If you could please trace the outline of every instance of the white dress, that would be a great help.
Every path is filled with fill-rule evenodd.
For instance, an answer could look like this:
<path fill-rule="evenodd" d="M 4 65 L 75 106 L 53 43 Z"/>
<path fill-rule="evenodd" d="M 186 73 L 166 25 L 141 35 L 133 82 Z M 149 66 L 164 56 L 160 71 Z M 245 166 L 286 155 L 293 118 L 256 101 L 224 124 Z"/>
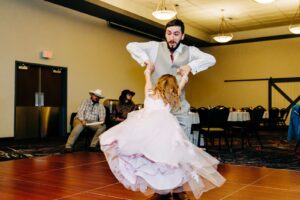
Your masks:
<path fill-rule="evenodd" d="M 196 198 L 200 197 L 202 193 L 215 187 L 219 187 L 226 181 L 216 170 L 219 161 L 207 153 L 190 142 L 178 122 L 175 116 L 170 113 L 170 106 L 164 104 L 161 99 L 154 99 L 146 96 L 143 109 L 131 112 L 126 120 L 103 133 L 100 137 L 100 144 L 111 170 L 117 179 L 128 189 L 135 191 L 140 191 L 145 193 L 152 192 L 163 194 L 173 191 L 179 192 L 183 190 L 191 190 Z"/>

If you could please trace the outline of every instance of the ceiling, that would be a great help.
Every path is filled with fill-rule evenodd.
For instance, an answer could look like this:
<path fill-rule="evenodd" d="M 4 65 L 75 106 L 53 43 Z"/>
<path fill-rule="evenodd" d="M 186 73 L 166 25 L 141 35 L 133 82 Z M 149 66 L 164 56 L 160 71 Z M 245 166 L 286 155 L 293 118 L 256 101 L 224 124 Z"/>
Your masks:
<path fill-rule="evenodd" d="M 287 37 L 297 37 L 288 31 L 288 27 L 299 5 L 299 0 L 277 0 L 270 4 L 259 4 L 252 0 L 171 0 L 177 11 L 177 17 L 183 20 L 186 26 L 186 34 L 190 36 L 193 39 L 201 41 L 207 44 L 213 44 L 212 36 L 218 33 L 222 13 L 221 10 L 224 9 L 224 15 L 231 31 L 234 35 L 233 42 L 250 41 L 263 39 L 267 39 Z M 167 22 L 155 19 L 151 14 L 156 8 L 158 0 L 85 0 L 84 2 L 100 7 L 104 7 L 117 13 L 121 13 L 123 16 L 127 16 L 131 19 L 135 19 L 137 23 L 142 22 L 140 23 L 150 24 L 151 27 L 157 27 L 163 30 L 163 26 Z M 55 0 L 48 0 L 50 1 L 55 2 Z M 166 0 L 167 4 L 170 0 Z"/>

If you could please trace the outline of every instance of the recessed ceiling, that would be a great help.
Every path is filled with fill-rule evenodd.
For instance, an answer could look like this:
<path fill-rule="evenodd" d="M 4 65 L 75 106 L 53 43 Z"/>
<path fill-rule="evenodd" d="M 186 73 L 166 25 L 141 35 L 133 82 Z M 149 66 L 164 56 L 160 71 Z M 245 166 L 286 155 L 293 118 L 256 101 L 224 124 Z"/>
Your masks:
<path fill-rule="evenodd" d="M 208 42 L 212 42 L 211 37 L 218 32 L 221 14 L 221 9 L 224 9 L 224 15 L 227 19 L 230 28 L 234 35 L 234 40 L 240 40 L 263 37 L 283 35 L 292 34 L 288 31 L 288 27 L 299 5 L 299 0 L 275 0 L 275 2 L 270 4 L 261 4 L 257 3 L 253 0 L 172 0 L 172 2 L 175 6 L 178 13 L 177 17 L 183 20 L 187 27 L 186 33 L 190 34 L 192 36 Z M 89 2 L 96 4 L 99 2 L 104 2 L 113 6 L 160 24 L 165 24 L 166 22 L 155 19 L 151 14 L 156 8 L 158 0 L 86 0 Z"/>

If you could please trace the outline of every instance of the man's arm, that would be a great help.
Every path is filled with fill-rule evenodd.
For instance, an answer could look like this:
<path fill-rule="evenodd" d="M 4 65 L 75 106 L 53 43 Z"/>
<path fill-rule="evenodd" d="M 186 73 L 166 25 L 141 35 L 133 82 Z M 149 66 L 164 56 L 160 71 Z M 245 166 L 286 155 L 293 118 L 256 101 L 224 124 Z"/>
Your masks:
<path fill-rule="evenodd" d="M 141 66 L 145 66 L 150 63 L 153 65 L 153 63 L 156 57 L 156 55 L 158 48 L 159 43 L 154 41 L 149 41 L 151 42 L 146 42 L 142 43 L 138 42 L 133 42 L 129 43 L 126 47 L 128 51 L 131 55 L 133 59 L 137 61 Z"/>
<path fill-rule="evenodd" d="M 80 105 L 78 109 L 77 116 L 77 117 L 81 122 L 84 126 L 86 123 L 85 119 L 84 118 L 84 113 L 86 109 L 88 101 L 87 100 L 83 100 Z"/>
<path fill-rule="evenodd" d="M 179 72 L 182 74 L 192 72 L 193 75 L 205 70 L 212 66 L 216 63 L 216 59 L 212 55 L 205 53 L 201 51 L 197 48 L 192 46 L 189 47 L 190 55 L 190 62 L 186 65 L 180 67 L 180 70 L 182 70 L 185 72 Z"/>

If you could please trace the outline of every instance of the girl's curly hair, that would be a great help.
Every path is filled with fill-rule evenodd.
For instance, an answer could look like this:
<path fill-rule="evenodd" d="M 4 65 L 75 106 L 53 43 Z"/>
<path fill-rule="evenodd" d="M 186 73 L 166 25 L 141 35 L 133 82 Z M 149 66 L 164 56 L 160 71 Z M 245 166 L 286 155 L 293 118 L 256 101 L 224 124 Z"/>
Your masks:
<path fill-rule="evenodd" d="M 165 74 L 160 77 L 155 86 L 154 91 L 155 94 L 159 94 L 165 104 L 169 104 L 172 108 L 173 109 L 178 109 L 180 106 L 180 102 L 178 92 L 178 84 L 176 79 L 175 76 L 174 76 L 170 74 Z"/>

